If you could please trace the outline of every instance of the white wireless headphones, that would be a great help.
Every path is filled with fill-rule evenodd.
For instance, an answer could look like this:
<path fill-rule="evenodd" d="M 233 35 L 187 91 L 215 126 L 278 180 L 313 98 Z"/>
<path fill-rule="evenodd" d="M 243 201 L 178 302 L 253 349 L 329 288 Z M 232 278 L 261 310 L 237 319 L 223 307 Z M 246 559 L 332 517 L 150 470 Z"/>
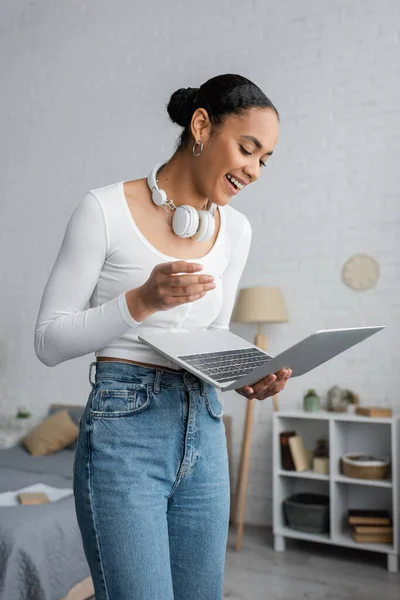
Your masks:
<path fill-rule="evenodd" d="M 166 163 L 159 162 L 152 170 L 147 178 L 147 182 L 152 194 L 152 200 L 158 206 L 167 206 L 174 211 L 172 219 L 172 228 L 175 234 L 182 238 L 186 238 L 190 237 L 199 242 L 208 241 L 212 237 L 215 227 L 214 214 L 216 209 L 216 205 L 212 204 L 210 210 L 198 210 L 189 205 L 183 205 L 176 208 L 172 200 L 168 200 L 166 192 L 158 187 L 158 182 L 156 178 L 158 170 Z"/>

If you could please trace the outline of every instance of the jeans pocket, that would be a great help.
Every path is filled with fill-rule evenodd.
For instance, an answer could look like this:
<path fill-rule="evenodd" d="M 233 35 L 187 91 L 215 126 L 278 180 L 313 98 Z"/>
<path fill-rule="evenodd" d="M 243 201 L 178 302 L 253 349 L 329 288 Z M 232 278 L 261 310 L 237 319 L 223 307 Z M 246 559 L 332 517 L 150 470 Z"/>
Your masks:
<path fill-rule="evenodd" d="M 206 405 L 208 412 L 213 419 L 217 420 L 221 420 L 223 416 L 223 409 L 221 404 L 218 398 L 217 392 L 215 388 L 211 386 L 207 386 L 204 391 Z"/>
<path fill-rule="evenodd" d="M 94 419 L 99 418 L 116 418 L 126 416 L 131 416 L 143 411 L 150 405 L 151 395 L 149 385 L 128 384 L 123 387 L 112 384 L 112 386 L 106 384 L 106 387 L 100 385 L 93 399 L 91 411 L 91 415 Z"/>

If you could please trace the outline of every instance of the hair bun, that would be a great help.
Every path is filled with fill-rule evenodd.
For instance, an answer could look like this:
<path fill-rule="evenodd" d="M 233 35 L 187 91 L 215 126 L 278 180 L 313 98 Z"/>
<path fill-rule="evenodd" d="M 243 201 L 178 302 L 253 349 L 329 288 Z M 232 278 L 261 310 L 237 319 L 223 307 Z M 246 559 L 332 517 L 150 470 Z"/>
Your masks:
<path fill-rule="evenodd" d="M 190 121 L 193 113 L 194 101 L 198 92 L 198 88 L 193 88 L 189 87 L 187 88 L 181 88 L 177 90 L 172 94 L 167 107 L 167 111 L 171 120 L 184 128 Z"/>

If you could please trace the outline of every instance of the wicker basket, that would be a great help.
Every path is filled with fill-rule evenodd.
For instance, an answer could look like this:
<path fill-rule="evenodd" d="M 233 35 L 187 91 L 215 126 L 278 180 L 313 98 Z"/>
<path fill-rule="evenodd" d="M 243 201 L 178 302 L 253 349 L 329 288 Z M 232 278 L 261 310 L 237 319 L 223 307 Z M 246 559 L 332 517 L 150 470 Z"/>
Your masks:
<path fill-rule="evenodd" d="M 379 480 L 388 478 L 390 467 L 390 460 L 386 458 L 381 458 L 359 461 L 360 457 L 368 458 L 366 455 L 362 454 L 349 453 L 342 456 L 341 459 L 342 470 L 343 474 L 349 477 L 373 480 Z"/>

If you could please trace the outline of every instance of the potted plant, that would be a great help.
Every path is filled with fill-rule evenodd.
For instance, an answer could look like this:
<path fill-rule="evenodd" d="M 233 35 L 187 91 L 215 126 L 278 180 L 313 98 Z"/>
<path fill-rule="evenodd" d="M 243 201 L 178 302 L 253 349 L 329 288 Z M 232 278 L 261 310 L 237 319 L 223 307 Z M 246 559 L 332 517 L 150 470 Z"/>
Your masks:
<path fill-rule="evenodd" d="M 347 412 L 349 406 L 356 407 L 359 403 L 359 397 L 350 390 L 346 389 L 343 389 L 336 385 L 335 385 L 328 390 L 327 404 L 328 411 L 339 412 Z"/>
<path fill-rule="evenodd" d="M 353 392 L 351 390 L 345 389 L 346 390 L 342 390 L 342 396 L 343 400 L 347 403 L 347 405 L 352 407 L 353 413 L 359 404 L 359 396 L 357 395 Z"/>
<path fill-rule="evenodd" d="M 24 407 L 18 407 L 17 412 L 14 418 L 15 422 L 15 425 L 16 429 L 20 430 L 24 430 L 31 417 L 31 413 Z"/>
<path fill-rule="evenodd" d="M 320 410 L 320 398 L 317 393 L 315 389 L 309 389 L 303 397 L 303 407 L 304 411 L 311 412 L 315 412 Z"/>

